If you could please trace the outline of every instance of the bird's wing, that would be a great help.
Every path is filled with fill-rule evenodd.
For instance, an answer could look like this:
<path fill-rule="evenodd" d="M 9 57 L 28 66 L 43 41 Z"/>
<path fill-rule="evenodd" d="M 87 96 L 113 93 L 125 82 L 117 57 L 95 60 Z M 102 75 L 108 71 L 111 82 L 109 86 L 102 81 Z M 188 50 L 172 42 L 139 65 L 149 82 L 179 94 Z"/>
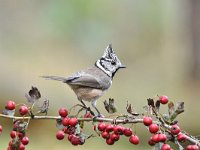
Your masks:
<path fill-rule="evenodd" d="M 65 82 L 67 78 L 63 77 L 55 76 L 40 76 L 40 77 L 50 80 L 55 80 Z"/>
<path fill-rule="evenodd" d="M 65 82 L 66 83 L 70 85 L 77 85 L 87 87 L 96 88 L 100 89 L 101 87 L 100 83 L 98 81 L 95 77 L 91 75 L 86 73 L 79 72 L 67 78 Z"/>

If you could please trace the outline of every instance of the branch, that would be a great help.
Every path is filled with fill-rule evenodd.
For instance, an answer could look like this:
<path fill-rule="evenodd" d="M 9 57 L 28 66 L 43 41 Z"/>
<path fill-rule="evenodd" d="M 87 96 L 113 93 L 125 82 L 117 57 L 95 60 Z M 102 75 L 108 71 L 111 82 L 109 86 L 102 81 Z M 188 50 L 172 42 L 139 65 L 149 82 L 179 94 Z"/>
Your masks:
<path fill-rule="evenodd" d="M 92 118 L 77 118 L 78 121 L 95 122 L 93 121 L 100 122 L 108 122 L 114 124 L 133 124 L 142 123 L 143 125 L 143 119 L 139 118 L 131 118 L 131 120 L 129 119 L 119 119 L 105 118 L 96 117 Z M 63 118 L 60 116 L 34 116 L 33 118 L 28 116 L 28 117 L 9 116 L 8 115 L 0 114 L 0 117 L 11 119 L 19 120 L 23 120 L 28 119 L 28 120 L 33 119 L 31 120 L 37 119 L 35 120 L 42 119 L 47 119 L 58 120 Z M 200 141 L 194 137 L 187 134 L 182 131 L 181 133 L 186 136 L 187 140 L 194 144 L 195 144 L 200 147 Z M 167 130 L 169 130 L 171 129 L 171 125 L 165 124 L 167 123 L 163 123 L 156 121 L 154 121 L 152 122 L 161 126 Z"/>

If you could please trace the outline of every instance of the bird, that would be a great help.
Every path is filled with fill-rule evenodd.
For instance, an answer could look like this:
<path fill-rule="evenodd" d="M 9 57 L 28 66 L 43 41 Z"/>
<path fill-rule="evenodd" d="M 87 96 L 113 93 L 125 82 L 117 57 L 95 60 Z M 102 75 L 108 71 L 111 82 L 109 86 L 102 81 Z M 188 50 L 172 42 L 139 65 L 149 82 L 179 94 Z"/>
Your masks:
<path fill-rule="evenodd" d="M 97 116 L 101 116 L 101 112 L 97 109 L 96 104 L 97 100 L 111 87 L 113 78 L 118 70 L 122 68 L 126 68 L 126 66 L 121 63 L 121 62 L 114 51 L 111 44 L 109 44 L 106 48 L 104 52 L 102 57 L 97 60 L 93 66 L 83 70 L 77 72 L 68 77 L 50 76 L 40 76 L 46 79 L 55 80 L 60 81 L 69 85 L 76 95 L 78 100 L 82 103 L 83 106 L 87 108 L 84 102 L 82 101 L 86 101 L 91 102 L 92 107 L 96 110 L 98 114 Z"/>

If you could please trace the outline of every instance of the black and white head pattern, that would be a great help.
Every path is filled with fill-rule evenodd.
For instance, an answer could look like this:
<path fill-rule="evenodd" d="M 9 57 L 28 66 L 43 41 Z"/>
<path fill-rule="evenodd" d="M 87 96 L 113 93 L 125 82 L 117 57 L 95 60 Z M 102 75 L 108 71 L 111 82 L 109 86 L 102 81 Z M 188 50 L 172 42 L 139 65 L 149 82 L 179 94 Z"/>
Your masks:
<path fill-rule="evenodd" d="M 121 68 L 125 68 L 121 63 L 119 59 L 112 48 L 111 43 L 106 49 L 102 57 L 98 60 L 97 61 L 95 65 L 106 73 L 108 76 L 113 77 L 117 71 L 117 70 Z"/>

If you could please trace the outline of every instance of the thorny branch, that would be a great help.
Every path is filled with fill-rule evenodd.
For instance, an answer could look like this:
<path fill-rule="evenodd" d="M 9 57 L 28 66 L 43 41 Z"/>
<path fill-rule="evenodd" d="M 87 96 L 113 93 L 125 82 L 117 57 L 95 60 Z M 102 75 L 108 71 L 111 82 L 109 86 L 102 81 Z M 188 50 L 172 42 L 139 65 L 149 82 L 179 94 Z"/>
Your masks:
<path fill-rule="evenodd" d="M 93 122 L 94 120 L 98 122 L 107 122 L 119 124 L 132 124 L 143 123 L 143 119 L 139 118 L 132 118 L 126 119 L 128 118 L 122 119 L 118 119 L 106 118 L 102 118 L 99 117 L 95 118 L 77 118 L 79 122 L 80 121 Z M 54 120 L 61 119 L 61 116 L 34 116 L 34 118 L 30 117 L 26 117 L 10 116 L 2 114 L 0 114 L 0 117 L 11 119 L 20 120 L 31 119 L 35 120 L 34 119 L 38 120 L 36 119 L 45 119 L 49 120 L 50 119 Z M 187 138 L 187 140 L 194 144 L 198 145 L 199 147 L 200 145 L 200 141 L 194 137 L 188 134 L 187 135 L 184 131 L 180 132 L 185 135 Z M 154 121 L 153 123 L 157 124 L 161 126 L 167 130 L 170 130 L 171 128 L 171 126 L 167 124 L 163 123 L 165 124 L 158 122 L 160 121 Z"/>
<path fill-rule="evenodd" d="M 178 145 L 179 149 L 180 150 L 184 149 L 177 139 L 177 134 L 172 134 L 171 130 L 173 126 L 179 122 L 175 120 L 178 115 L 184 112 L 184 102 L 177 102 L 175 105 L 172 101 L 168 102 L 168 96 L 159 96 L 153 99 L 151 98 L 147 99 L 147 106 L 144 106 L 145 113 L 140 113 L 136 112 L 132 105 L 127 102 L 126 110 L 128 114 L 114 115 L 112 114 L 118 112 L 115 104 L 115 100 L 110 98 L 109 101 L 104 101 L 104 106 L 108 113 L 109 113 L 109 117 L 100 116 L 102 117 L 96 117 L 93 111 L 89 107 L 77 104 L 70 109 L 69 108 L 69 112 L 61 112 L 66 115 L 64 116 L 61 115 L 59 109 L 59 116 L 48 116 L 47 114 L 49 107 L 49 100 L 47 99 L 43 100 L 43 104 L 39 107 L 37 106 L 38 112 L 33 112 L 35 106 L 38 102 L 41 97 L 41 95 L 39 91 L 36 87 L 32 87 L 28 94 L 24 94 L 30 106 L 24 104 L 20 104 L 16 105 L 20 107 L 19 111 L 21 116 L 16 116 L 15 114 L 15 102 L 9 101 L 6 106 L 2 113 L 0 113 L 0 118 L 12 119 L 14 126 L 13 131 L 20 132 L 24 136 L 28 126 L 30 120 L 56 120 L 57 124 L 56 126 L 64 132 L 63 130 L 67 130 L 69 129 L 71 130 L 66 132 L 72 132 L 76 134 L 83 145 L 84 140 L 94 136 L 92 135 L 88 135 L 81 133 L 80 128 L 82 128 L 83 130 L 84 122 L 90 122 L 94 125 L 101 122 L 107 122 L 108 124 L 112 124 L 117 126 L 119 124 L 144 124 L 144 118 L 150 116 L 151 119 L 153 119 L 153 124 L 156 124 L 161 129 L 154 132 L 159 134 L 164 133 L 169 134 L 169 138 L 168 140 L 173 142 Z M 182 130 L 178 133 L 184 135 L 188 141 L 192 143 L 196 146 L 200 147 L 200 140 L 196 137 L 189 134 Z M 21 137 L 18 139 L 13 139 L 11 144 L 12 150 L 19 150 Z M 162 104 L 168 104 L 168 114 L 161 114 L 159 110 L 161 105 Z M 69 125 L 65 125 L 66 122 L 62 122 L 69 119 L 74 120 L 73 126 Z M 158 143 L 154 148 L 160 149 L 161 146 Z M 72 110 L 74 110 L 76 114 L 75 115 L 71 115 Z M 84 117 L 80 115 L 85 111 Z M 80 107 L 81 108 L 75 111 L 76 107 Z M 98 135 L 100 134 L 95 130 Z M 68 111 L 65 109 L 64 107 L 64 111 Z M 148 130 L 151 127 L 147 127 Z M 67 115 L 70 114 L 70 116 Z"/>

